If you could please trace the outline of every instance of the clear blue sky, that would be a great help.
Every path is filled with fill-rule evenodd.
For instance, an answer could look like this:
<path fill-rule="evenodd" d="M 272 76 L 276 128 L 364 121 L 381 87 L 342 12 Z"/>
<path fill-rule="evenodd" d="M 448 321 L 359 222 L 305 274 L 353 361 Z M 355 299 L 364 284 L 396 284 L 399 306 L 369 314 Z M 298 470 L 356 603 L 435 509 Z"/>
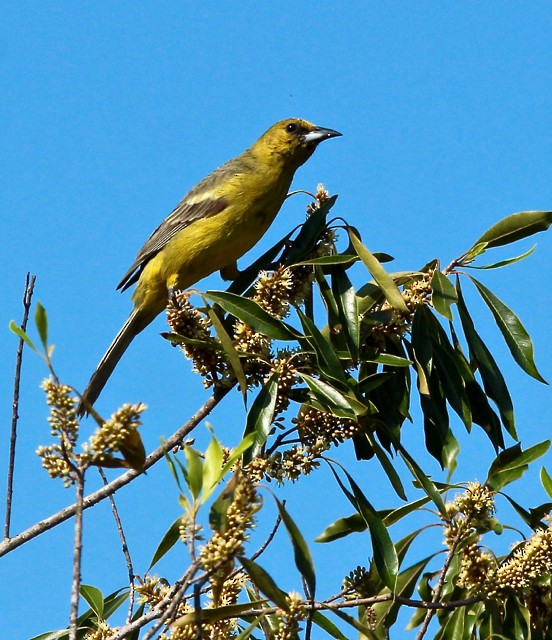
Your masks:
<path fill-rule="evenodd" d="M 11 389 L 16 343 L 6 324 L 21 317 L 21 299 L 26 271 L 38 274 L 36 297 L 48 310 L 57 371 L 63 380 L 81 389 L 131 308 L 130 297 L 113 290 L 145 239 L 192 185 L 221 163 L 240 152 L 277 119 L 296 115 L 343 132 L 344 137 L 324 144 L 296 177 L 295 187 L 313 190 L 320 181 L 340 197 L 335 211 L 359 228 L 370 249 L 394 254 L 397 269 L 415 269 L 437 256 L 445 263 L 463 252 L 492 223 L 514 211 L 551 208 L 552 10 L 550 3 L 322 2 L 313 3 L 223 2 L 21 2 L 4 7 L 0 28 L 2 260 L 0 322 L 2 397 L 0 408 L 5 444 L 11 415 Z M 187 361 L 157 335 L 166 328 L 161 317 L 129 349 L 98 404 L 105 415 L 125 401 L 148 403 L 142 437 L 151 451 L 200 405 L 207 396 Z M 2 627 L 16 640 L 67 624 L 72 526 L 70 522 L 0 560 Z M 50 441 L 43 395 L 38 386 L 46 371 L 38 358 L 25 354 L 13 532 L 17 532 L 72 501 L 72 494 L 46 477 L 33 450 Z M 542 374 L 552 381 L 549 288 L 552 241 L 551 234 L 537 236 L 538 250 L 530 259 L 509 269 L 485 274 L 483 281 L 518 312 L 533 337 Z M 180 511 L 166 469 L 158 469 L 119 496 L 137 574 L 143 572 L 159 538 Z M 511 385 L 522 441 L 528 446 L 549 436 L 550 389 L 524 377 L 514 366 L 485 310 L 478 305 L 482 326 Z M 109 591 L 124 583 L 125 569 L 107 504 L 86 513 L 84 581 Z M 351 512 L 327 474 L 286 490 L 290 508 L 310 540 L 319 532 L 312 503 L 324 509 L 323 524 Z M 243 408 L 237 395 L 209 420 L 224 443 L 235 444 L 243 427 Z M 464 446 L 467 459 L 456 479 L 483 478 L 493 450 L 477 432 Z M 303 219 L 305 202 L 298 198 L 288 202 L 252 258 Z M 379 481 L 377 494 L 371 493 L 371 479 L 380 477 L 373 463 L 352 468 L 378 508 L 389 507 L 395 500 Z M 338 590 L 340 572 L 331 568 L 334 548 L 315 548 L 315 560 L 329 594 Z M 352 568 L 370 556 L 368 540 L 359 536 L 352 545 L 336 547 Z M 525 480 L 524 495 L 534 495 L 533 505 L 546 499 L 533 473 Z M 217 274 L 199 285 L 203 288 L 221 288 Z M 422 434 L 419 422 L 409 428 L 413 442 Z M 530 241 L 496 257 L 529 249 Z M 0 477 L 5 477 L 6 453 L 0 460 Z M 438 475 L 436 464 L 426 459 L 426 469 Z M 339 450 L 341 460 L 350 461 L 350 452 Z"/>

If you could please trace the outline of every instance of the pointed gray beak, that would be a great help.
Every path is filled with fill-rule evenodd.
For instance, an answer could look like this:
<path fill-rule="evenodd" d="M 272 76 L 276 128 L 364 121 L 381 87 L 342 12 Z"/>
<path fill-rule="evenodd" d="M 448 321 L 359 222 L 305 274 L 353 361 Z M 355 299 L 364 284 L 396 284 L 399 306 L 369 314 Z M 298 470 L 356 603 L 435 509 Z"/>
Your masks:
<path fill-rule="evenodd" d="M 314 130 L 303 134 L 303 141 L 306 143 L 311 143 L 318 144 L 323 141 L 331 138 L 341 136 L 342 134 L 334 130 L 328 128 L 316 127 Z"/>

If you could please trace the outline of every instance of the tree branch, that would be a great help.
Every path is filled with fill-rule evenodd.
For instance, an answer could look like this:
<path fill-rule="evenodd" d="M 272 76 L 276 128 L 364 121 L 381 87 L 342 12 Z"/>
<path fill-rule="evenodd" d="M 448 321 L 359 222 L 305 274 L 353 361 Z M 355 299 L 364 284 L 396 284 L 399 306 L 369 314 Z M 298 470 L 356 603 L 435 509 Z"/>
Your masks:
<path fill-rule="evenodd" d="M 232 387 L 218 390 L 210 397 L 197 412 L 160 447 L 150 454 L 147 458 L 142 471 L 129 470 L 108 484 L 84 498 L 83 503 L 83 509 L 88 509 L 114 493 L 122 487 L 128 484 L 163 458 L 166 451 L 176 446 L 211 412 L 228 393 Z M 0 543 L 0 557 L 10 552 L 34 538 L 62 523 L 75 515 L 77 506 L 74 504 L 63 509 L 49 517 L 35 524 L 16 536 Z"/>

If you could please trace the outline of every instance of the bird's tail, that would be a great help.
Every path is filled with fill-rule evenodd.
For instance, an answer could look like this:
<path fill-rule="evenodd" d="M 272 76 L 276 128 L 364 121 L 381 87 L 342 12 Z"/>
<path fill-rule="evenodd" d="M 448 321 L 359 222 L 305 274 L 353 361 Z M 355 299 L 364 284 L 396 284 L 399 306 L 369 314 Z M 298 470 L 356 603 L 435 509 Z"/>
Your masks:
<path fill-rule="evenodd" d="M 81 400 L 77 411 L 79 415 L 85 414 L 94 404 L 122 356 L 136 335 L 140 333 L 153 319 L 145 315 L 143 311 L 135 308 L 107 350 L 97 367 L 81 397 Z"/>

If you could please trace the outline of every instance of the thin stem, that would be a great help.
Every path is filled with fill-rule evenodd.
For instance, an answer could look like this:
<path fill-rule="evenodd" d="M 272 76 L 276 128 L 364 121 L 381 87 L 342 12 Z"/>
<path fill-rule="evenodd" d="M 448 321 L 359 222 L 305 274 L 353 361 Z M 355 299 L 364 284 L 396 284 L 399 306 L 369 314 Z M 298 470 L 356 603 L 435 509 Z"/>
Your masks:
<path fill-rule="evenodd" d="M 10 439 L 7 481 L 6 508 L 4 531 L 4 538 L 7 540 L 10 536 L 10 529 L 12 508 L 13 488 L 13 482 L 15 466 L 15 460 L 17 433 L 17 427 L 19 416 L 19 406 L 21 374 L 24 340 L 20 338 L 16 356 L 14 387 L 12 407 L 12 415 Z M 21 330 L 26 331 L 33 293 L 36 280 L 36 276 L 27 273 L 23 298 L 23 317 L 21 325 Z"/>
<path fill-rule="evenodd" d="M 110 494 L 109 499 L 117 530 L 121 541 L 123 554 L 125 558 L 129 579 L 129 607 L 127 615 L 126 623 L 129 624 L 132 618 L 135 597 L 134 573 L 132 560 L 131 558 L 119 513 L 114 498 Z M 103 469 L 99 466 L 98 471 L 102 479 L 104 486 L 108 485 L 108 481 Z"/>
<path fill-rule="evenodd" d="M 449 549 L 432 598 L 432 603 L 438 603 L 445 583 L 447 573 L 459 543 L 464 535 L 464 529 L 460 527 Z M 416 637 L 416 640 L 422 640 L 428 629 L 430 623 L 437 609 L 428 608 L 421 627 Z"/>
<path fill-rule="evenodd" d="M 179 444 L 219 403 L 231 388 L 227 388 L 219 391 L 208 399 L 198 411 L 160 447 L 149 455 L 141 471 L 130 470 L 103 487 L 85 497 L 83 503 L 83 509 L 88 509 L 106 498 L 122 487 L 128 484 L 163 458 L 166 452 Z M 74 516 L 76 512 L 76 503 L 42 520 L 16 536 L 0 543 L 0 557 Z"/>
<path fill-rule="evenodd" d="M 76 472 L 76 506 L 74 536 L 73 563 L 73 570 L 71 594 L 71 607 L 69 623 L 70 640 L 77 640 L 78 628 L 78 610 L 81 579 L 82 553 L 82 537 L 84 486 L 84 471 L 79 468 Z"/>

